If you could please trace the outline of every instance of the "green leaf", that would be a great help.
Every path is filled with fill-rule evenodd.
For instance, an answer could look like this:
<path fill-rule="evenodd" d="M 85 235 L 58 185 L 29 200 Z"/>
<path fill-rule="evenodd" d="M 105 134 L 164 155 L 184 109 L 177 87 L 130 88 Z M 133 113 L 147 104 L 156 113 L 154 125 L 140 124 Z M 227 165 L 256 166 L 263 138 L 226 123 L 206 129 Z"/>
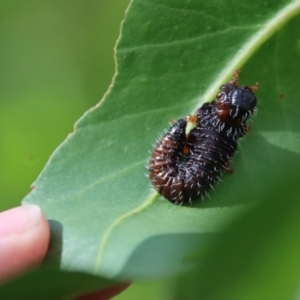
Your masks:
<path fill-rule="evenodd" d="M 299 155 L 298 114 L 296 109 L 298 102 L 298 84 L 295 80 L 299 72 L 299 43 L 297 39 L 300 5 L 299 1 L 270 1 L 264 4 L 247 1 L 215 1 L 133 0 L 127 12 L 116 49 L 116 59 L 117 71 L 109 90 L 100 103 L 85 114 L 76 124 L 74 132 L 59 146 L 34 184 L 34 190 L 24 199 L 23 203 L 37 203 L 51 221 L 53 238 L 48 260 L 59 264 L 62 269 L 84 272 L 126 280 L 157 278 L 173 275 L 189 268 L 192 264 L 181 259 L 198 247 L 205 245 L 230 220 L 239 212 L 239 205 L 253 202 L 268 196 L 264 186 L 279 184 L 283 173 L 287 177 L 290 165 Z M 144 175 L 151 145 L 168 125 L 168 121 L 190 114 L 205 101 L 212 101 L 220 85 L 227 81 L 234 69 L 240 68 L 247 60 L 240 83 L 250 85 L 259 80 L 262 88 L 258 91 L 259 113 L 254 122 L 248 139 L 244 142 L 234 161 L 235 175 L 223 177 L 223 181 L 211 195 L 211 201 L 194 203 L 192 207 L 177 207 L 165 200 L 161 201 L 151 187 L 149 179 Z M 294 17 L 287 27 L 282 26 Z M 280 29 L 272 39 L 267 40 Z"/>

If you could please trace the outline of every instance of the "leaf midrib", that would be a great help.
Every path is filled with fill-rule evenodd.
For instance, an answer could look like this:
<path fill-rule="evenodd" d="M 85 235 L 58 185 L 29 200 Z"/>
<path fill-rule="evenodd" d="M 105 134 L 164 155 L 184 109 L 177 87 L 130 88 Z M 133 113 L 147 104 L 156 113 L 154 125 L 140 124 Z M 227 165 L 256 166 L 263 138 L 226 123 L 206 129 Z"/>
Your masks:
<path fill-rule="evenodd" d="M 292 2 L 281 10 L 275 15 L 265 22 L 266 26 L 261 26 L 261 30 L 260 30 L 249 38 L 244 45 L 228 63 L 225 67 L 207 89 L 202 96 L 199 96 L 199 100 L 194 110 L 196 110 L 201 104 L 205 102 L 212 101 L 218 90 L 221 85 L 232 75 L 233 71 L 240 68 L 255 52 L 261 45 L 280 29 L 290 20 L 295 16 L 300 13 L 300 1 L 298 0 Z"/>

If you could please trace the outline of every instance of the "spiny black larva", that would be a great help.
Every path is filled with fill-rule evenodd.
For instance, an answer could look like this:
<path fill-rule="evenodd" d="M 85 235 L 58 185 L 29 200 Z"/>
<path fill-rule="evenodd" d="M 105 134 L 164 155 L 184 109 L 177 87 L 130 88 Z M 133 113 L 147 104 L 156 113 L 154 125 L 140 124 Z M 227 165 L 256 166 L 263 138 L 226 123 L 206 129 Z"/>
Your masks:
<path fill-rule="evenodd" d="M 215 100 L 211 102 L 205 103 L 197 110 L 195 116 L 190 116 L 180 119 L 173 124 L 156 145 L 152 153 L 149 165 L 149 176 L 154 187 L 161 195 L 176 204 L 189 203 L 196 198 L 204 198 L 213 187 L 219 180 L 220 175 L 224 172 L 233 172 L 229 164 L 233 157 L 238 147 L 238 140 L 244 136 L 248 130 L 246 122 L 256 111 L 257 100 L 254 93 L 258 88 L 258 83 L 252 86 L 238 86 L 239 71 L 235 71 L 231 81 L 221 86 L 220 91 Z M 189 134 L 186 134 L 186 128 L 187 122 L 195 122 L 195 128 L 191 130 Z"/>

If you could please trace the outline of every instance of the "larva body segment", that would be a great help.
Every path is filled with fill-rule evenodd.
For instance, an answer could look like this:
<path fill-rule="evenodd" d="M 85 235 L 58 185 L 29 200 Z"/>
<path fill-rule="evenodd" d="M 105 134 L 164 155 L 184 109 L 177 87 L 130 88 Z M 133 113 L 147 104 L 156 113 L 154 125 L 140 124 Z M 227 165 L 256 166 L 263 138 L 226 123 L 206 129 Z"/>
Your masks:
<path fill-rule="evenodd" d="M 181 175 L 181 163 L 184 156 L 183 149 L 186 144 L 186 136 L 185 132 L 187 121 L 184 117 L 173 124 L 171 128 L 164 134 L 153 150 L 149 165 L 149 170 L 150 178 L 155 189 L 166 198 L 170 200 L 180 198 L 180 193 L 183 189 L 184 185 L 184 181 Z"/>

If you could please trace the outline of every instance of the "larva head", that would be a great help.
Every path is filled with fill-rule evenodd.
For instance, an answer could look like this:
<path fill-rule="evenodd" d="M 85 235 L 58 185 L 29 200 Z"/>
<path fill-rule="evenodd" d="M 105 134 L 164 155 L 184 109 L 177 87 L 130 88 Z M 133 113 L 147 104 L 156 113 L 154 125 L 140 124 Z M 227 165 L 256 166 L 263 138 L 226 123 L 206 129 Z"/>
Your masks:
<path fill-rule="evenodd" d="M 224 122 L 231 122 L 240 123 L 245 121 L 255 112 L 256 108 L 257 100 L 254 93 L 258 88 L 258 83 L 251 87 L 245 86 L 238 87 L 238 74 L 235 73 L 233 79 L 228 83 L 220 87 L 221 92 L 217 96 L 216 101 L 216 112 L 220 120 Z"/>

